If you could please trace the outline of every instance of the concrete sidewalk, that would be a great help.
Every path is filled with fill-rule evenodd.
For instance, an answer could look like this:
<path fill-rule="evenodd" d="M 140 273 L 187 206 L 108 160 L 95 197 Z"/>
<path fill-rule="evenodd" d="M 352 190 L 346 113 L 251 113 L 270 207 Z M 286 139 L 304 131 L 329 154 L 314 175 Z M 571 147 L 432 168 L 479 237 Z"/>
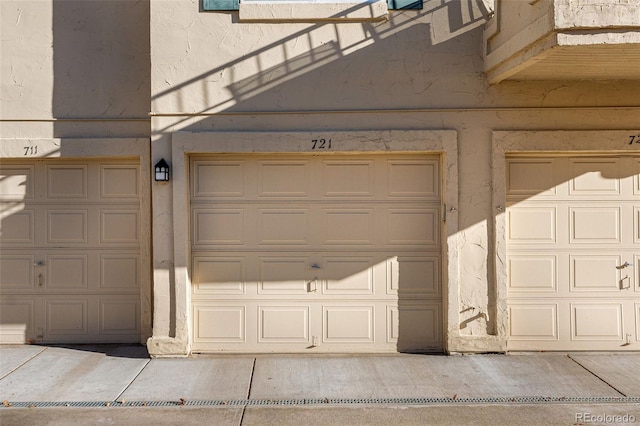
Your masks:
<path fill-rule="evenodd" d="M 224 355 L 198 356 L 185 359 L 150 359 L 143 346 L 103 345 L 84 347 L 0 346 L 0 420 L 3 425 L 15 424 L 232 424 L 571 424 L 640 422 L 640 353 L 613 354 L 594 353 L 448 356 L 396 354 L 390 355 Z"/>

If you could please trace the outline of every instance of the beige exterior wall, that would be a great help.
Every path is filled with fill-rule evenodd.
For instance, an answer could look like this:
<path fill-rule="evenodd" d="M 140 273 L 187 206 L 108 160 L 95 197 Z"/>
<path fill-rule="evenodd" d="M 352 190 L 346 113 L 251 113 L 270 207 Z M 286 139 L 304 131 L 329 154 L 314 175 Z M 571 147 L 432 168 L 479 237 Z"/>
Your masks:
<path fill-rule="evenodd" d="M 15 144 L 8 156 L 20 156 L 25 142 L 41 139 L 48 148 L 38 156 L 125 156 L 141 158 L 147 205 L 141 209 L 152 217 L 147 223 L 154 242 L 147 249 L 153 298 L 153 334 L 148 350 L 155 356 L 187 355 L 190 351 L 190 313 L 186 183 L 188 153 L 251 152 L 306 152 L 304 140 L 322 133 L 345 139 L 346 151 L 403 152 L 411 145 L 424 152 L 445 153 L 445 186 L 454 219 L 448 222 L 446 240 L 445 347 L 448 352 L 506 351 L 506 316 L 501 245 L 504 229 L 497 211 L 502 157 L 496 154 L 511 132 L 518 132 L 518 151 L 538 150 L 542 139 L 550 152 L 582 151 L 585 146 L 597 147 L 602 138 L 608 142 L 601 149 L 609 153 L 638 151 L 640 144 L 629 145 L 629 136 L 639 134 L 638 80 L 505 82 L 491 86 L 484 73 L 484 29 L 489 11 L 484 3 L 469 0 L 425 1 L 423 11 L 389 11 L 386 20 L 373 22 L 239 22 L 238 12 L 202 12 L 199 0 L 106 1 L 0 1 L 2 25 L 0 142 Z M 167 183 L 149 182 L 151 165 L 162 157 L 172 164 L 172 180 Z M 105 148 L 110 138 L 132 141 L 117 152 Z M 531 5 L 544 20 L 549 1 L 541 0 Z M 582 131 L 581 137 L 563 138 L 555 131 Z M 151 137 L 151 148 L 138 149 L 138 139 Z M 438 144 L 440 132 L 446 133 L 447 147 Z M 147 302 L 146 323 L 150 327 L 151 302 Z"/>

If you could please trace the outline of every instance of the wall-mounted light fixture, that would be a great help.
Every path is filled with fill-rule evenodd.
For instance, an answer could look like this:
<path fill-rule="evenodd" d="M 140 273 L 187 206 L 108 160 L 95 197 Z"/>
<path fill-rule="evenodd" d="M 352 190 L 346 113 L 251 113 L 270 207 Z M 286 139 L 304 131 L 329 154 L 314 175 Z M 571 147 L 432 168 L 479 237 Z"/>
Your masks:
<path fill-rule="evenodd" d="M 170 170 L 169 166 L 164 159 L 160 159 L 154 166 L 155 171 L 154 172 L 155 181 L 169 181 L 170 174 Z"/>

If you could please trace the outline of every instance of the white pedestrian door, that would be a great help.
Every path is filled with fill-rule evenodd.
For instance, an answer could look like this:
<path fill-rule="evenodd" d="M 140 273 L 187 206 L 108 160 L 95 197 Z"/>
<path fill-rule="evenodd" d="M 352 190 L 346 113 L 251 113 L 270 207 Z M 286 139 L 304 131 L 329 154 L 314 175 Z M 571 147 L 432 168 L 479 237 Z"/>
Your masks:
<path fill-rule="evenodd" d="M 86 160 L 69 160 L 54 159 L 26 161 L 2 160 L 0 173 L 0 343 L 42 342 L 51 343 L 139 342 L 140 335 L 140 184 L 138 163 L 132 161 Z"/>
<path fill-rule="evenodd" d="M 191 158 L 191 216 L 193 352 L 229 351 L 255 352 L 442 351 L 441 238 L 440 174 L 438 157 L 422 155 L 252 155 L 242 156 L 221 155 Z"/>
<path fill-rule="evenodd" d="M 512 350 L 639 350 L 640 332 L 640 155 L 608 156 L 511 157 L 507 159 L 508 293 L 510 332 L 508 348 Z"/>

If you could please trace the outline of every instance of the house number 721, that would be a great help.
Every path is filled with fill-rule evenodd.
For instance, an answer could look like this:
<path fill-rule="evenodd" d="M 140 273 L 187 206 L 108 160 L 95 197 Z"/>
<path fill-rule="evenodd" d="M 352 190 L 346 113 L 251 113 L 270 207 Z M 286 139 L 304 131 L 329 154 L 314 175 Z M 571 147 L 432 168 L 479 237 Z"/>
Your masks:
<path fill-rule="evenodd" d="M 319 139 L 312 139 L 311 141 L 312 145 L 311 149 L 313 150 L 320 149 L 331 149 L 332 145 L 331 144 L 331 139 L 326 139 L 323 138 Z"/>
<path fill-rule="evenodd" d="M 640 144 L 640 134 L 636 135 L 630 135 L 629 138 L 629 145 L 634 144 Z"/>

